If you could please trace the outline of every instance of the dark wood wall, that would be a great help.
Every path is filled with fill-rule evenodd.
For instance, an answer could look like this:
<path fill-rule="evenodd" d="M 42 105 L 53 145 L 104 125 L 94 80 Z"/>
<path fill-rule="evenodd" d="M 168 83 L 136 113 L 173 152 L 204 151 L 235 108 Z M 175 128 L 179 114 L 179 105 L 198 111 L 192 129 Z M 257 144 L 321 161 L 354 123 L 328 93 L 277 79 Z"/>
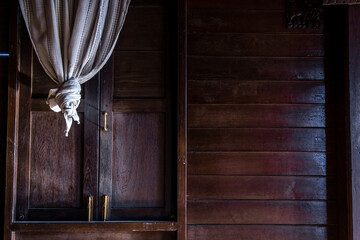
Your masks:
<path fill-rule="evenodd" d="M 315 239 L 337 239 L 338 224 L 337 215 L 337 187 L 335 99 L 335 89 L 332 70 L 327 67 L 324 30 L 287 29 L 285 23 L 284 0 L 267 1 L 223 0 L 188 0 L 188 172 L 188 240 L 273 239 L 302 240 Z M 1 206 L 3 206 L 6 120 L 7 70 L 7 58 L 0 58 L 0 119 L 0 162 Z M 0 5 L 0 52 L 8 52 L 7 6 L 4 0 Z M 155 84 L 150 94 L 161 95 L 163 89 Z M 151 39 L 151 35 L 137 39 L 141 45 L 141 40 Z M 141 92 L 146 85 L 135 89 Z M 156 21 L 155 17 L 149 16 L 150 20 Z M 22 238 L 29 239 L 25 233 Z M 139 62 L 145 58 L 138 57 Z"/>
<path fill-rule="evenodd" d="M 287 29 L 285 21 L 285 0 L 263 1 L 225 0 L 188 0 L 188 225 L 188 240 L 273 239 L 301 240 L 316 239 L 337 239 L 336 131 L 334 102 L 335 98 L 334 75 L 327 64 L 323 26 L 319 29 Z"/>
<path fill-rule="evenodd" d="M 0 56 L 0 119 L 0 217 L 0 236 L 3 237 L 3 218 L 4 214 L 5 186 L 5 180 L 6 144 L 6 127 L 7 117 L 6 119 L 7 111 L 7 90 L 8 56 Z M 9 52 L 8 43 L 9 21 L 8 8 L 8 1 L 1 1 L 0 4 L 0 54 L 6 54 Z"/>

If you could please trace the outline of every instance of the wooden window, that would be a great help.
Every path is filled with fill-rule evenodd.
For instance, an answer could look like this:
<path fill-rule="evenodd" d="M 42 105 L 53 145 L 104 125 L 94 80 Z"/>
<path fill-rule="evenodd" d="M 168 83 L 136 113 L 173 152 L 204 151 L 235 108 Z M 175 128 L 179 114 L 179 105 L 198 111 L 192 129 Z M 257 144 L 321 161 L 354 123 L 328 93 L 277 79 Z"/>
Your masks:
<path fill-rule="evenodd" d="M 14 144 L 10 148 L 17 153 L 14 159 L 8 150 L 8 169 L 13 169 L 15 174 L 6 176 L 12 180 L 13 185 L 9 186 L 7 206 L 15 206 L 7 218 L 9 222 L 8 229 L 19 234 L 19 239 L 27 239 L 29 235 L 21 233 L 31 229 L 36 232 L 33 236 L 44 231 L 66 231 L 71 228 L 79 232 L 91 232 L 101 229 L 114 228 L 113 224 L 94 225 L 52 224 L 45 230 L 36 221 L 52 222 L 57 221 L 88 221 L 87 200 L 89 196 L 94 196 L 94 221 L 102 221 L 101 197 L 105 195 L 110 197 L 109 220 L 117 222 L 115 229 L 125 231 L 135 230 L 170 231 L 178 233 L 159 233 L 153 236 L 163 236 L 167 239 L 183 238 L 185 233 L 184 215 L 185 177 L 178 173 L 185 174 L 185 103 L 184 78 L 180 83 L 178 73 L 179 58 L 178 45 L 185 43 L 178 40 L 177 14 L 178 10 L 176 1 L 147 0 L 133 0 L 130 6 L 127 19 L 112 57 L 99 74 L 82 86 L 82 101 L 78 109 L 81 125 L 74 124 L 67 139 L 63 132 L 65 124 L 62 114 L 52 112 L 45 103 L 49 88 L 56 87 L 45 74 L 32 48 L 24 23 L 19 19 L 17 38 L 20 43 L 17 50 L 18 60 L 17 78 L 13 77 L 8 86 L 17 86 L 9 91 L 9 122 L 14 121 L 9 126 L 10 138 L 14 138 Z M 140 239 L 146 239 L 150 234 L 138 234 Z M 10 195 L 14 196 L 13 201 L 9 200 Z M 146 226 L 140 222 L 147 222 Z M 137 221 L 132 223 L 126 221 Z"/>

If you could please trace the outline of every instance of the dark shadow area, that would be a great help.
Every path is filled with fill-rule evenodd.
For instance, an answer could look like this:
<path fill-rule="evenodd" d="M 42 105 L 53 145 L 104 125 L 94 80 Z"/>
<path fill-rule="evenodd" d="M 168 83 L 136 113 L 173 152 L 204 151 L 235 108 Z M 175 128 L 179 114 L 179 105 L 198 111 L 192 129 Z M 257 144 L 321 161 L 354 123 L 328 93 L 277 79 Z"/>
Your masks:
<path fill-rule="evenodd" d="M 333 99 L 331 102 L 334 108 L 331 112 L 329 105 L 326 105 L 326 126 L 330 118 L 335 120 L 335 130 L 331 129 L 335 136 L 330 136 L 329 131 L 327 131 L 327 142 L 332 140 L 328 138 L 335 139 L 334 143 L 329 143 L 335 145 L 336 165 L 336 178 L 337 190 L 336 199 L 338 226 L 338 239 L 347 239 L 347 228 L 348 224 L 347 219 L 347 200 L 346 177 L 346 158 L 345 104 L 345 85 L 346 79 L 345 68 L 346 50 L 345 52 L 346 34 L 346 30 L 347 6 L 324 6 L 324 22 L 325 44 L 325 78 L 327 82 L 326 87 L 326 99 Z M 327 211 L 329 216 L 334 213 L 334 209 L 330 209 L 329 205 Z M 329 231 L 328 234 L 328 239 L 334 239 L 333 232 Z"/>

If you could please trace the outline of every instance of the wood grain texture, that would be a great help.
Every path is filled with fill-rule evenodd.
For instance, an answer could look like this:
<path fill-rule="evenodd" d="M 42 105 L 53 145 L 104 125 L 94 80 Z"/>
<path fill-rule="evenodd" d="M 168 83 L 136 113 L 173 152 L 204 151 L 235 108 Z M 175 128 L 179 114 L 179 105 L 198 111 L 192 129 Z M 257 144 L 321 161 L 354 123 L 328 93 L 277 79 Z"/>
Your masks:
<path fill-rule="evenodd" d="M 216 79 L 227 80 L 325 80 L 324 58 L 265 58 L 221 57 L 188 57 L 189 64 L 188 67 L 189 80 L 212 80 Z"/>
<path fill-rule="evenodd" d="M 114 98 L 157 97 L 159 98 L 164 96 L 165 86 L 165 78 L 164 60 L 165 56 L 163 52 L 150 52 L 128 51 L 118 51 L 114 53 Z"/>
<path fill-rule="evenodd" d="M 55 128 L 52 126 L 64 126 L 63 116 L 55 113 L 32 112 L 31 150 L 30 197 L 30 208 L 79 208 L 82 203 L 82 183 L 81 179 L 82 159 L 82 153 L 83 145 L 82 140 L 83 130 L 82 126 L 73 126 L 68 138 L 64 136 L 62 127 Z M 80 115 L 81 121 L 83 121 L 83 116 Z"/>
<path fill-rule="evenodd" d="M 241 129 L 233 129 L 190 129 L 188 132 L 188 147 L 189 151 L 296 151 L 315 152 L 335 151 L 335 129 L 310 128 L 295 128 L 283 129 L 277 128 L 273 129 L 265 128 Z"/>
<path fill-rule="evenodd" d="M 138 113 L 131 114 L 114 114 L 113 119 L 114 137 L 113 168 L 112 189 L 113 187 L 112 202 L 112 208 L 127 207 L 163 207 L 165 202 L 164 199 L 164 146 L 164 115 L 151 113 L 144 114 Z"/>
<path fill-rule="evenodd" d="M 36 238 L 36 239 L 51 240 L 68 240 L 66 239 L 81 240 L 85 239 L 92 240 L 150 240 L 176 240 L 176 232 L 120 232 L 115 233 L 66 233 L 24 233 L 20 233 L 16 236 L 15 240 L 28 240 Z"/>
<path fill-rule="evenodd" d="M 189 103 L 233 104 L 241 103 L 258 103 L 262 104 L 275 103 L 292 103 L 296 104 L 301 103 L 333 103 L 335 100 L 335 88 L 331 83 L 322 81 L 267 81 L 239 80 L 188 80 L 188 98 Z"/>
<path fill-rule="evenodd" d="M 324 35 L 320 34 L 255 34 L 225 33 L 193 33 L 188 36 L 189 45 L 188 50 L 190 56 L 258 56 L 281 57 L 323 57 L 325 54 Z"/>
<path fill-rule="evenodd" d="M 191 128 L 220 128 L 243 127 L 280 127 L 284 128 L 289 127 L 335 127 L 335 109 L 333 105 L 313 105 L 309 104 L 303 105 L 254 105 L 248 105 L 218 104 L 214 105 L 190 104 L 188 107 L 188 126 Z"/>
<path fill-rule="evenodd" d="M 347 188 L 349 192 L 348 195 L 348 217 L 349 225 L 348 232 L 350 229 L 349 239 L 360 240 L 360 207 L 357 202 L 360 197 L 360 194 L 358 190 L 360 187 L 360 168 L 359 159 L 360 130 L 359 126 L 360 118 L 360 108 L 358 103 L 360 99 L 359 92 L 360 88 L 360 84 L 358 80 L 360 75 L 360 58 L 356 53 L 360 50 L 359 46 L 360 16 L 360 6 L 356 5 L 347 7 L 346 24 L 347 22 L 346 45 L 345 49 L 347 58 L 345 68 L 346 73 L 345 88 L 345 116 L 347 116 L 346 127 L 346 156 L 348 160 L 347 166 Z"/>
<path fill-rule="evenodd" d="M 316 177 L 312 177 L 264 176 L 205 176 L 189 175 L 188 180 L 188 199 L 242 199 L 291 200 L 319 200 L 336 199 L 336 182 L 334 178 Z"/>
<path fill-rule="evenodd" d="M 145 2 L 139 6 L 136 5 L 136 2 L 132 1 L 130 6 L 128 12 L 125 23 L 121 32 L 117 43 L 114 51 L 121 50 L 125 50 L 127 51 L 132 50 L 136 51 L 143 50 L 151 51 L 158 50 L 156 51 L 164 50 L 165 46 L 165 28 L 164 24 L 165 18 L 165 10 L 163 5 L 159 5 L 153 6 L 148 3 L 150 1 Z"/>
<path fill-rule="evenodd" d="M 213 225 L 204 226 L 198 225 L 190 225 L 188 228 L 188 240 L 206 240 L 210 239 L 215 240 L 231 240 L 235 239 L 268 240 L 307 240 L 311 239 L 324 240 L 337 240 L 337 231 L 336 227 L 330 226 L 331 227 L 311 226 L 276 226 L 272 225 L 268 226 L 259 226 L 223 225 L 219 226 Z"/>
<path fill-rule="evenodd" d="M 268 201 L 214 200 L 193 200 L 188 202 L 188 223 L 191 224 L 273 224 L 284 224 L 288 225 L 295 224 L 313 225 L 336 224 L 336 202 L 316 201 Z"/>
<path fill-rule="evenodd" d="M 33 97 L 42 97 L 44 98 L 48 96 L 49 90 L 53 88 L 57 88 L 57 87 L 56 83 L 51 80 L 47 75 L 43 69 L 37 57 L 35 52 L 34 51 L 32 58 L 33 58 L 32 65 L 33 69 L 32 86 L 32 93 Z"/>
<path fill-rule="evenodd" d="M 9 62 L 8 58 L 0 58 L 0 79 L 3 79 L 0 82 L 0 115 L 2 116 L 0 119 L 0 155 L 3 160 L 0 163 L 0 191 L 4 194 L 1 194 L 0 199 L 0 216 L 5 216 L 5 211 L 4 207 L 5 205 L 5 185 L 6 180 L 5 176 L 6 162 L 4 159 L 6 159 L 6 140 L 7 118 L 7 99 L 8 93 L 7 95 L 8 73 L 8 62 Z M 4 219 L 5 218 L 1 217 L 0 222 L 0 226 L 4 226 Z M 0 236 L 4 236 L 3 227 L 0 227 Z"/>
<path fill-rule="evenodd" d="M 332 153 L 317 153 L 295 152 L 196 152 L 188 154 L 188 174 L 207 175 L 237 175 L 258 176 L 262 175 L 281 176 L 287 175 L 314 176 L 334 176 L 336 173 L 336 154 Z"/>
<path fill-rule="evenodd" d="M 227 0 L 224 0 L 220 2 L 215 0 L 193 0 L 188 2 L 188 8 L 198 8 L 202 9 L 204 8 L 227 9 L 231 9 L 254 10 L 264 10 L 268 11 L 279 10 L 283 10 L 283 1 L 281 0 L 274 0 L 270 2 L 266 0 L 252 1 Z"/>
<path fill-rule="evenodd" d="M 235 33 L 292 33 L 290 34 L 299 33 L 322 33 L 323 31 L 322 27 L 319 29 L 289 29 L 286 27 L 284 6 L 282 10 L 278 11 L 248 11 L 240 9 L 230 8 L 225 10 L 217 8 L 209 9 L 199 9 L 197 8 L 189 9 L 188 14 L 188 29 L 189 33 L 194 32 L 212 32 Z M 188 1 L 192 3 L 197 1 Z"/>

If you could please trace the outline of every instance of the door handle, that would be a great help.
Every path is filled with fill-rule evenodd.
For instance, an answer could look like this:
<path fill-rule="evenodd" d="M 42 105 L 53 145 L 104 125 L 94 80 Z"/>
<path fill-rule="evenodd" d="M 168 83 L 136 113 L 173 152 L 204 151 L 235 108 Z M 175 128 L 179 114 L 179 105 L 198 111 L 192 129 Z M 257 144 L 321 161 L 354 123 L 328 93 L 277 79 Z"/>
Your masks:
<path fill-rule="evenodd" d="M 104 128 L 103 129 L 104 131 L 108 131 L 107 124 L 107 118 L 108 114 L 106 111 L 104 114 Z"/>
<path fill-rule="evenodd" d="M 93 221 L 93 201 L 94 197 L 93 196 L 89 196 L 88 199 L 87 209 L 88 211 L 87 210 L 88 215 L 88 219 L 89 223 L 91 221 Z"/>
<path fill-rule="evenodd" d="M 108 215 L 109 207 L 109 196 L 105 195 L 103 196 L 102 197 L 102 217 L 103 221 L 107 221 L 108 219 L 109 213 Z"/>

